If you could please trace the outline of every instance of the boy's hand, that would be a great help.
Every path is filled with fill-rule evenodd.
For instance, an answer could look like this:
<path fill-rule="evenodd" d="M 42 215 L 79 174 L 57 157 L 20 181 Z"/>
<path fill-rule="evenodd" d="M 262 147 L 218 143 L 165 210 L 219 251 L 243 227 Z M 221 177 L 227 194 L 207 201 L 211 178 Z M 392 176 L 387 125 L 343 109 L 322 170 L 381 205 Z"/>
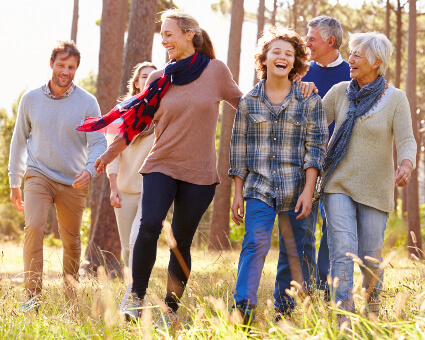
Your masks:
<path fill-rule="evenodd" d="M 235 194 L 233 201 L 233 203 L 231 209 L 231 215 L 232 219 L 239 227 L 240 223 L 243 223 L 244 211 L 244 201 L 243 196 L 239 194 L 237 195 Z"/>
<path fill-rule="evenodd" d="M 312 193 L 305 190 L 304 190 L 300 196 L 297 202 L 297 204 L 294 211 L 297 213 L 302 205 L 302 210 L 300 214 L 295 218 L 298 219 L 302 219 L 306 217 L 310 214 L 312 207 Z"/>

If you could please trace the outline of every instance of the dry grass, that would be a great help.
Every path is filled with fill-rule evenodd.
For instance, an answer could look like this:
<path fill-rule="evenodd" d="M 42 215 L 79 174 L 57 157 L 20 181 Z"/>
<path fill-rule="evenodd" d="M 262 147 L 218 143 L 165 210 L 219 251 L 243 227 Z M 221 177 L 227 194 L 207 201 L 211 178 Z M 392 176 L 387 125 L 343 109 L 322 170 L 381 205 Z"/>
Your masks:
<path fill-rule="evenodd" d="M 161 324 L 162 317 L 161 302 L 165 292 L 166 272 L 169 249 L 159 248 L 157 261 L 151 279 L 148 296 L 149 306 L 143 311 L 144 317 L 138 324 L 126 323 L 116 310 L 125 291 L 125 285 L 122 281 L 109 279 L 100 271 L 98 278 L 85 278 L 74 284 L 77 292 L 77 300 L 70 300 L 65 298 L 60 277 L 61 247 L 45 247 L 45 274 L 43 299 L 38 312 L 22 313 L 18 307 L 25 298 L 22 285 L 22 244 L 0 243 L 0 338 L 12 339 L 17 338 L 48 339 L 52 338 L 79 339 L 85 338 L 114 339 L 162 339 L 166 338 L 185 339 L 246 339 L 308 339 L 363 339 L 367 338 L 402 339 L 419 339 L 425 337 L 425 264 L 418 261 L 411 261 L 401 252 L 394 256 L 386 270 L 381 314 L 366 316 L 363 312 L 364 298 L 360 287 L 354 292 L 358 313 L 351 315 L 351 328 L 346 324 L 338 325 L 336 321 L 339 312 L 336 306 L 324 303 L 321 293 L 315 292 L 312 297 L 303 298 L 296 296 L 298 304 L 291 318 L 275 325 L 272 301 L 272 295 L 278 255 L 276 250 L 271 250 L 266 262 L 258 295 L 259 303 L 256 322 L 250 330 L 238 325 L 238 316 L 229 314 L 228 309 L 232 304 L 232 296 L 235 283 L 239 251 L 212 253 L 197 250 L 193 251 L 192 274 L 179 311 L 180 329 L 169 329 Z M 355 280 L 359 279 L 358 269 Z"/>

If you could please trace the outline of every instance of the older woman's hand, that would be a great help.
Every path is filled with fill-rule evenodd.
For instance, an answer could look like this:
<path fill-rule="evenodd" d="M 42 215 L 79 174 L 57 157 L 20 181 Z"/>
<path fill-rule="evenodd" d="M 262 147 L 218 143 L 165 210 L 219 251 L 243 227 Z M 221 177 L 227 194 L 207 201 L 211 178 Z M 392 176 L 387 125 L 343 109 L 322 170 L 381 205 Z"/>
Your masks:
<path fill-rule="evenodd" d="M 397 186 L 401 187 L 405 186 L 409 183 L 411 176 L 411 172 L 413 168 L 413 164 L 410 160 L 404 159 L 406 160 L 403 160 L 399 168 L 395 171 L 394 180 Z"/>

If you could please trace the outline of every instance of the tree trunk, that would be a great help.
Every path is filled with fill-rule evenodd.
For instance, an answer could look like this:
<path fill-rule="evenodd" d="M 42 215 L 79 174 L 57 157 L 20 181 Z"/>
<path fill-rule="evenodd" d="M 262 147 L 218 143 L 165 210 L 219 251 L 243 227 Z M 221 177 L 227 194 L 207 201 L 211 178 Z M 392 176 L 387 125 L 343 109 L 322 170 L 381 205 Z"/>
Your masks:
<path fill-rule="evenodd" d="M 71 40 L 75 42 L 73 43 L 77 43 L 77 32 L 78 26 L 79 8 L 79 0 L 74 0 L 73 16 L 71 34 Z"/>
<path fill-rule="evenodd" d="M 416 19 L 416 0 L 409 0 L 408 49 L 406 87 L 406 91 L 409 101 L 412 118 L 413 130 L 415 138 L 418 144 L 417 163 L 420 150 L 420 140 L 417 121 L 416 106 L 416 48 L 417 30 Z M 411 174 L 410 182 L 407 187 L 407 209 L 408 239 L 408 246 L 409 253 L 414 254 L 419 257 L 422 257 L 422 238 L 420 228 L 419 205 L 418 180 L 418 172 L 416 168 Z M 412 233 L 416 234 L 414 238 L 411 235 Z"/>
<path fill-rule="evenodd" d="M 390 0 L 387 0 L 386 3 L 386 24 L 385 28 L 386 30 L 386 34 L 387 38 L 391 41 L 390 34 L 390 21 L 391 7 Z M 385 74 L 385 79 L 388 81 L 386 82 L 390 82 L 390 67 L 388 67 Z"/>
<path fill-rule="evenodd" d="M 259 0 L 258 16 L 257 25 L 257 40 L 260 38 L 264 29 L 265 23 L 265 0 Z M 254 86 L 258 83 L 257 74 L 256 69 L 255 71 L 253 84 Z"/>
<path fill-rule="evenodd" d="M 145 61 L 151 61 L 152 55 L 152 48 L 158 2 L 157 0 L 131 0 L 131 7 L 127 40 L 124 54 L 121 78 L 120 95 L 124 95 L 127 91 L 127 84 L 133 69 L 136 64 Z"/>
<path fill-rule="evenodd" d="M 298 2 L 297 0 L 293 0 L 293 12 L 292 10 L 293 18 L 293 30 L 296 31 L 297 31 L 298 19 Z"/>
<path fill-rule="evenodd" d="M 277 0 L 274 0 L 273 10 L 271 20 L 271 24 L 272 26 L 276 26 L 276 22 L 277 8 Z"/>
<path fill-rule="evenodd" d="M 402 42 L 402 9 L 401 5 L 400 0 L 397 0 L 396 19 L 396 56 L 395 77 L 395 82 L 394 84 L 396 88 L 400 88 L 401 80 L 401 58 L 402 50 L 401 46 Z"/>
<path fill-rule="evenodd" d="M 102 115 L 106 114 L 116 105 L 119 92 L 125 29 L 126 25 L 124 21 L 126 16 L 124 8 L 128 8 L 128 0 L 103 0 L 102 18 L 100 28 L 99 69 L 97 83 L 97 97 Z M 109 182 L 104 174 L 93 179 L 91 190 L 91 226 L 89 242 L 85 255 L 85 260 L 81 267 L 82 273 L 90 271 L 96 272 L 98 266 L 103 265 L 112 276 L 121 275 L 120 259 L 121 255 L 121 246 L 114 212 L 109 200 Z"/>
<path fill-rule="evenodd" d="M 402 8 L 401 7 L 400 0 L 397 0 L 396 17 L 396 54 L 395 77 L 395 81 L 394 85 L 396 88 L 400 88 L 401 78 L 401 55 L 402 51 L 401 50 L 402 28 L 401 12 Z M 406 196 L 406 188 L 402 188 L 402 214 L 403 218 L 405 218 L 407 210 L 406 206 L 407 202 L 405 198 Z M 394 162 L 396 168 L 397 166 L 397 162 L 396 151 L 394 147 Z M 398 191 L 396 186 L 394 197 L 396 203 L 398 196 Z"/>
<path fill-rule="evenodd" d="M 235 114 L 235 110 L 228 104 L 224 102 L 221 122 L 220 143 L 218 161 L 218 172 L 221 180 L 221 184 L 217 188 L 214 200 L 212 218 L 209 239 L 209 249 L 214 250 L 229 249 L 230 245 L 229 238 L 229 219 L 231 188 L 232 182 L 227 176 L 229 164 L 230 141 Z M 241 47 L 242 26 L 244 17 L 244 7 L 243 9 L 244 0 L 233 0 L 232 5 L 231 24 L 229 38 L 228 61 L 227 63 L 235 81 L 238 82 L 239 76 L 239 71 Z"/>

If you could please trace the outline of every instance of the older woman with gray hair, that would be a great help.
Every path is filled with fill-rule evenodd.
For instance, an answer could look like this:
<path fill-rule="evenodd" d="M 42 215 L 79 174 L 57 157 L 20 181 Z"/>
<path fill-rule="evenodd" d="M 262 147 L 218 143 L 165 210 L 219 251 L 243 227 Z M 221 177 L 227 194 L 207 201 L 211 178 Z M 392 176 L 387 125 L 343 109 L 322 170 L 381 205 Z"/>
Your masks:
<path fill-rule="evenodd" d="M 328 225 L 328 237 L 332 279 L 338 278 L 338 284 L 332 293 L 336 301 L 341 301 L 343 310 L 354 311 L 354 303 L 352 294 L 354 263 L 351 254 L 359 257 L 363 262 L 361 269 L 364 276 L 363 285 L 367 292 L 367 311 L 379 312 L 379 298 L 382 288 L 383 274 L 378 261 L 382 261 L 382 248 L 387 220 L 394 207 L 394 185 L 401 186 L 407 185 L 416 162 L 416 143 L 413 134 L 409 103 L 404 92 L 388 84 L 383 77 L 393 50 L 391 42 L 382 34 L 374 32 L 352 34 L 349 41 L 350 55 L 349 60 L 351 81 L 340 83 L 332 87 L 322 101 L 329 123 L 335 120 L 335 132 L 329 143 L 327 155 L 324 164 L 324 172 L 319 184 L 319 190 L 322 194 Z M 398 158 L 398 168 L 394 173 L 393 156 L 393 140 L 395 140 Z"/>

